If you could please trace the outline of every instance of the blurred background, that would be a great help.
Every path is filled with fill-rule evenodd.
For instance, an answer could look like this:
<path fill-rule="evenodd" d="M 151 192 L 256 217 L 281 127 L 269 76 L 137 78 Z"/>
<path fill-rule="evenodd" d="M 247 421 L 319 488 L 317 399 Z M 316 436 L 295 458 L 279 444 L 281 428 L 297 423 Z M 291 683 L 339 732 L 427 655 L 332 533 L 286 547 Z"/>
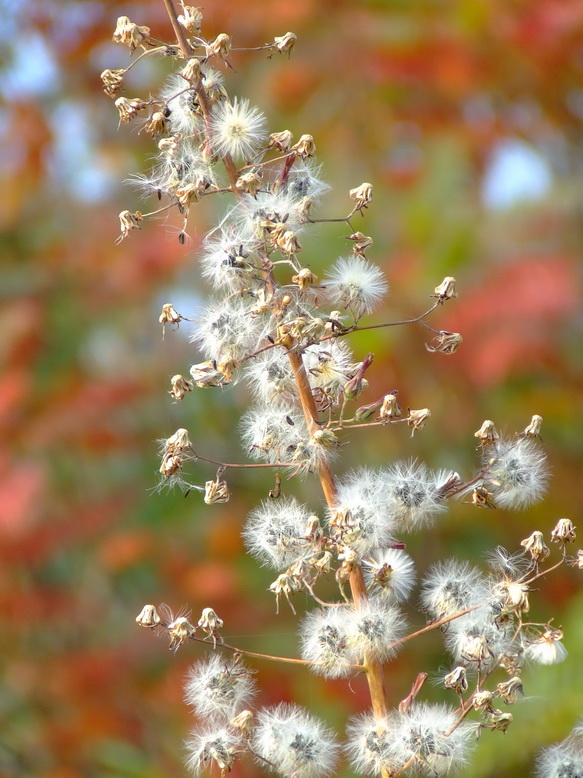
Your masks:
<path fill-rule="evenodd" d="M 129 51 L 110 42 L 117 16 L 126 15 L 161 39 L 172 40 L 161 0 L 120 3 L 103 1 L 3 0 L 0 4 L 1 337 L 0 412 L 0 606 L 2 653 L 0 775 L 32 778 L 183 777 L 183 742 L 193 720 L 182 699 L 182 680 L 189 665 L 206 652 L 193 643 L 172 654 L 165 643 L 133 622 L 146 601 L 191 609 L 195 618 L 209 605 L 225 620 L 224 636 L 243 648 L 296 655 L 295 618 L 284 605 L 278 618 L 268 586 L 274 575 L 244 555 L 239 531 L 248 511 L 272 486 L 269 476 L 233 473 L 231 502 L 206 508 L 198 494 L 157 493 L 157 441 L 186 426 L 201 454 L 218 459 L 242 459 L 237 422 L 248 400 L 243 387 L 192 392 L 178 405 L 168 396 L 169 378 L 199 360 L 185 326 L 163 338 L 157 318 L 165 301 L 192 318 L 204 291 L 196 267 L 196 248 L 217 215 L 207 200 L 191 210 L 189 245 L 179 245 L 177 227 L 149 222 L 116 247 L 119 210 L 145 208 L 124 180 L 148 167 L 155 146 L 132 127 L 120 127 L 112 101 L 101 92 L 100 71 L 125 66 Z M 369 399 L 397 387 L 403 407 L 432 408 L 431 422 L 412 439 L 404 426 L 352 434 L 338 470 L 413 458 L 469 476 L 477 463 L 474 434 L 486 417 L 511 434 L 521 429 L 539 412 L 553 476 L 545 502 L 519 514 L 455 504 L 437 528 L 407 539 L 421 575 L 437 559 L 455 555 L 483 565 L 486 552 L 501 543 L 512 550 L 536 528 L 548 534 L 561 516 L 580 524 L 583 391 L 581 251 L 583 247 L 583 5 L 577 0 L 253 0 L 206 0 L 203 10 L 206 38 L 227 31 L 236 46 L 257 46 L 291 30 L 300 38 L 291 56 L 237 53 L 224 71 L 230 93 L 248 97 L 268 115 L 270 130 L 314 135 L 324 178 L 333 186 L 319 213 L 338 217 L 349 209 L 348 190 L 367 180 L 374 184 L 374 202 L 357 225 L 376 242 L 367 257 L 384 267 L 393 289 L 379 321 L 417 315 L 445 274 L 457 277 L 459 295 L 432 319 L 434 327 L 462 332 L 463 348 L 452 357 L 426 352 L 427 335 L 419 326 L 357 334 L 351 342 L 357 359 L 374 350 Z M 515 718 L 508 734 L 484 732 L 467 778 L 532 775 L 534 754 L 545 744 L 563 738 L 583 713 L 583 600 L 578 571 L 568 567 L 549 577 L 532 596 L 532 620 L 563 625 L 569 657 L 563 665 L 524 670 L 526 700 L 511 708 Z M 264 704 L 291 699 L 308 706 L 341 732 L 347 717 L 368 705 L 364 682 L 325 682 L 304 671 L 259 661 L 255 666 Z M 412 642 L 391 668 L 389 682 L 395 704 L 407 694 L 418 672 L 450 667 L 438 634 Z M 320 270 L 346 251 L 343 227 L 323 225 L 305 243 L 302 260 Z M 170 63 L 148 61 L 133 69 L 126 96 L 146 98 L 162 84 Z M 322 504 L 317 484 L 292 481 L 283 487 L 318 510 Z M 251 777 L 258 769 L 247 760 L 233 774 Z M 200 483 L 215 474 L 201 465 L 192 476 Z M 430 699 L 448 699 L 429 683 L 422 692 Z M 310 604 L 299 595 L 294 602 L 300 615 Z M 412 607 L 411 623 L 424 624 Z"/>

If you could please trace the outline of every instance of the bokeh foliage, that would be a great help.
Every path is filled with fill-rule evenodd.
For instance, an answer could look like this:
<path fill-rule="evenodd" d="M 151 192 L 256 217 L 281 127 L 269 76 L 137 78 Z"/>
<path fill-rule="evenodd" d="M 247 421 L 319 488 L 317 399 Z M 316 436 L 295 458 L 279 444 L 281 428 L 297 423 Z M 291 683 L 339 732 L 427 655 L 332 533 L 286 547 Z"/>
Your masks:
<path fill-rule="evenodd" d="M 213 606 L 226 622 L 225 634 L 243 647 L 290 655 L 296 651 L 295 620 L 285 610 L 276 620 L 267 587 L 272 576 L 243 555 L 239 531 L 247 511 L 271 485 L 264 476 L 232 476 L 232 502 L 206 509 L 198 496 L 150 492 L 157 481 L 156 440 L 185 425 L 211 458 L 239 458 L 237 421 L 247 400 L 243 388 L 197 391 L 175 406 L 166 393 L 168 377 L 198 361 L 183 329 L 162 339 L 157 319 L 162 302 L 172 300 L 183 315 L 193 314 L 203 291 L 194 260 L 197 246 L 216 214 L 206 202 L 191 211 L 190 245 L 182 247 L 169 226 L 149 224 L 116 247 L 118 211 L 140 207 L 135 191 L 120 182 L 147 166 L 153 148 L 147 137 L 117 125 L 116 109 L 101 91 L 100 70 L 127 63 L 127 52 L 109 43 L 117 15 L 126 14 L 169 40 L 170 31 L 161 2 L 6 2 L 2 4 L 0 206 L 2 360 L 0 418 L 4 443 L 0 451 L 0 598 L 3 635 L 0 770 L 3 775 L 51 778 L 183 776 L 181 744 L 191 718 L 181 699 L 182 675 L 200 649 L 187 646 L 175 655 L 132 622 L 145 601 L 166 601 L 175 608 Z M 341 469 L 414 457 L 468 474 L 477 460 L 472 434 L 486 417 L 513 433 L 540 412 L 553 475 L 545 503 L 519 515 L 455 505 L 439 529 L 412 539 L 410 546 L 421 572 L 438 558 L 454 555 L 481 561 L 485 550 L 501 543 L 512 549 L 535 528 L 548 532 L 561 515 L 579 524 L 583 374 L 581 268 L 583 8 L 577 0 L 370 0 L 358 3 L 320 0 L 210 0 L 204 7 L 206 36 L 229 32 L 237 46 L 254 46 L 292 29 L 300 38 L 291 58 L 238 53 L 225 73 L 231 93 L 247 96 L 269 115 L 270 128 L 314 135 L 325 178 L 334 186 L 323 207 L 331 216 L 347 212 L 347 190 L 367 179 L 375 185 L 375 199 L 361 226 L 376 241 L 370 259 L 384 266 L 393 290 L 382 316 L 395 320 L 420 312 L 443 275 L 456 275 L 461 296 L 435 318 L 436 327 L 463 332 L 465 345 L 454 357 L 427 354 L 421 328 L 380 331 L 352 338 L 356 357 L 375 351 L 370 397 L 398 387 L 403 405 L 432 408 L 432 422 L 413 439 L 401 428 L 355 433 L 342 455 Z M 516 707 L 509 735 L 484 732 L 475 763 L 463 774 L 471 778 L 530 774 L 533 755 L 542 744 L 564 737 L 581 713 L 582 597 L 576 571 L 565 570 L 542 585 L 534 615 L 564 625 L 570 657 L 563 666 L 525 670 L 527 701 Z M 325 682 L 306 673 L 264 664 L 257 667 L 264 703 L 293 698 L 318 710 L 340 729 L 347 715 L 367 705 L 364 683 Z M 508 143 L 527 150 L 546 171 L 545 191 L 523 191 L 523 199 L 498 208 L 485 198 L 484 183 Z M 394 701 L 404 697 L 417 673 L 448 662 L 434 636 L 415 643 L 394 663 Z M 324 227 L 307 242 L 303 259 L 318 271 L 345 251 L 341 230 Z M 131 96 L 154 93 L 169 65 L 163 62 L 132 71 Z M 318 485 L 290 483 L 285 489 L 319 505 Z M 255 775 L 254 765 L 237 765 L 237 775 Z M 512 189 L 512 174 L 501 170 L 501 179 Z M 201 468 L 199 482 L 214 474 Z"/>

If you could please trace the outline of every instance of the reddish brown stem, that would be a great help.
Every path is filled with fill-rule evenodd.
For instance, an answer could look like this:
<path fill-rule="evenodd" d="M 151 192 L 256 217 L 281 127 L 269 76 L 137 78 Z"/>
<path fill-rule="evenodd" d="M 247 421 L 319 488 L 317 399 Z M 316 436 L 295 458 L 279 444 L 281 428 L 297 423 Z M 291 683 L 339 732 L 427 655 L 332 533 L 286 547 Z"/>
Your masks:
<path fill-rule="evenodd" d="M 289 349 L 288 355 L 298 391 L 308 430 L 312 433 L 319 429 L 317 409 L 301 354 Z M 380 717 L 386 715 L 388 708 L 386 691 L 382 664 L 365 656 L 363 662 L 369 688 L 372 708 L 375 715 Z M 318 473 L 327 504 L 333 508 L 337 497 L 337 489 L 333 473 L 328 463 L 324 463 L 320 468 Z M 350 575 L 350 586 L 354 603 L 357 607 L 366 603 L 368 596 L 360 565 L 355 565 Z"/>

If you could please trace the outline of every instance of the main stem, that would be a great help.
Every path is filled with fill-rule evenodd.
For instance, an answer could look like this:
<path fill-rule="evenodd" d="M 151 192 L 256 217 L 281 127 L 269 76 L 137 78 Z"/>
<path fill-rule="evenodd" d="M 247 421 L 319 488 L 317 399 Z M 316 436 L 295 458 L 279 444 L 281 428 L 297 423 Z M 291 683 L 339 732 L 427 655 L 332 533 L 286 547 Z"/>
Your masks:
<path fill-rule="evenodd" d="M 312 435 L 319 428 L 318 419 L 318 412 L 301 355 L 292 350 L 288 350 L 288 356 L 295 380 L 300 400 L 309 431 Z M 388 705 L 382 664 L 365 655 L 363 663 L 365 670 L 371 698 L 371 703 L 374 714 L 379 717 L 387 714 Z M 368 597 L 361 566 L 355 563 L 350 574 L 350 586 L 354 604 L 358 607 L 366 602 Z M 318 472 L 325 498 L 329 507 L 333 508 L 336 502 L 337 490 L 334 475 L 329 465 L 326 461 L 320 468 Z"/>

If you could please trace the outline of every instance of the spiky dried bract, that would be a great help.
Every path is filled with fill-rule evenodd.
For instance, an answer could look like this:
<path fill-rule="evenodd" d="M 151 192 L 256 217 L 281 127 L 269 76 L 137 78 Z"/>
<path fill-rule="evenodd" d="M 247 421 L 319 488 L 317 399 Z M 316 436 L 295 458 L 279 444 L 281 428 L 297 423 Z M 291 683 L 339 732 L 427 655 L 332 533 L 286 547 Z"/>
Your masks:
<path fill-rule="evenodd" d="M 513 440 L 500 440 L 495 442 L 493 447 L 485 448 L 485 485 L 491 492 L 496 506 L 509 509 L 523 508 L 539 500 L 546 490 L 548 475 L 548 468 L 546 456 L 535 439 L 529 438 L 518 438 Z"/>
<path fill-rule="evenodd" d="M 339 258 L 331 270 L 329 277 L 325 283 L 327 294 L 334 302 L 350 312 L 356 321 L 366 312 L 371 312 L 387 293 L 389 286 L 380 268 L 360 257 L 351 256 L 344 258 Z"/>
<path fill-rule="evenodd" d="M 329 511 L 329 520 L 330 534 L 337 542 L 348 546 L 361 557 L 370 554 L 375 550 L 389 544 L 395 523 L 387 509 L 385 497 L 385 486 L 379 471 L 363 468 L 359 468 L 349 474 L 339 482 L 335 504 Z"/>
<path fill-rule="evenodd" d="M 199 730 L 194 730 L 186 744 L 187 755 L 186 766 L 195 776 L 199 776 L 203 770 L 208 769 L 210 763 L 215 762 L 222 774 L 229 772 L 238 756 L 246 750 L 244 739 L 240 732 L 228 726 L 217 726 Z"/>
<path fill-rule="evenodd" d="M 538 757 L 536 763 L 536 778 L 583 778 L 583 734 L 581 725 L 575 727 L 567 738 L 544 749 Z"/>
<path fill-rule="evenodd" d="M 389 605 L 376 598 L 370 598 L 365 604 L 355 609 L 347 609 L 346 615 L 348 640 L 353 653 L 355 663 L 363 663 L 365 656 L 370 660 L 383 662 L 394 656 L 397 652 L 399 647 L 392 644 L 403 636 L 406 625 L 402 613 L 394 606 Z"/>
<path fill-rule="evenodd" d="M 422 607 L 428 614 L 431 619 L 438 620 L 448 617 L 479 603 L 487 601 L 490 595 L 487 585 L 480 571 L 476 568 L 471 567 L 467 562 L 462 562 L 455 559 L 450 559 L 438 563 L 431 568 L 423 581 L 421 596 Z"/>
<path fill-rule="evenodd" d="M 351 646 L 347 620 L 348 610 L 343 606 L 335 606 L 315 610 L 307 614 L 300 627 L 301 647 L 302 658 L 313 663 L 310 668 L 316 673 L 328 678 L 339 678 L 349 676 L 353 671 L 350 665 L 353 664 L 354 656 Z"/>
<path fill-rule="evenodd" d="M 389 548 L 375 551 L 370 558 L 363 559 L 363 572 L 367 588 L 372 595 L 388 602 L 400 602 L 407 599 L 415 582 L 415 573 L 413 560 L 409 554 L 400 549 Z"/>
<path fill-rule="evenodd" d="M 198 716 L 206 720 L 211 719 L 215 721 L 224 720 L 228 721 L 248 706 L 255 694 L 255 685 L 249 671 L 241 664 L 214 654 L 206 661 L 197 663 L 190 669 L 185 686 L 185 698 L 187 703 L 193 706 Z"/>
<path fill-rule="evenodd" d="M 413 531 L 430 523 L 438 515 L 446 511 L 447 506 L 441 495 L 441 488 L 449 476 L 444 472 L 434 473 L 421 463 L 413 462 L 397 462 L 387 470 L 383 471 L 381 478 L 385 504 L 399 531 Z"/>
<path fill-rule="evenodd" d="M 302 505 L 294 498 L 265 501 L 251 512 L 243 533 L 245 543 L 250 553 L 261 562 L 277 570 L 285 570 L 296 561 L 309 559 L 318 553 L 319 549 L 316 538 L 310 531 L 313 526 L 313 517 L 307 507 Z"/>
<path fill-rule="evenodd" d="M 215 152 L 222 156 L 229 155 L 238 160 L 248 160 L 255 155 L 267 138 L 266 123 L 265 116 L 257 108 L 250 106 L 249 100 L 236 98 L 231 102 L 225 101 L 217 104 L 213 111 L 211 122 L 211 138 Z"/>
<path fill-rule="evenodd" d="M 274 770 L 286 778 L 319 778 L 333 774 L 336 765 L 339 747 L 331 730 L 315 717 L 299 706 L 283 703 L 274 707 L 260 710 L 252 737 L 253 749 L 259 757 L 268 761 Z"/>

